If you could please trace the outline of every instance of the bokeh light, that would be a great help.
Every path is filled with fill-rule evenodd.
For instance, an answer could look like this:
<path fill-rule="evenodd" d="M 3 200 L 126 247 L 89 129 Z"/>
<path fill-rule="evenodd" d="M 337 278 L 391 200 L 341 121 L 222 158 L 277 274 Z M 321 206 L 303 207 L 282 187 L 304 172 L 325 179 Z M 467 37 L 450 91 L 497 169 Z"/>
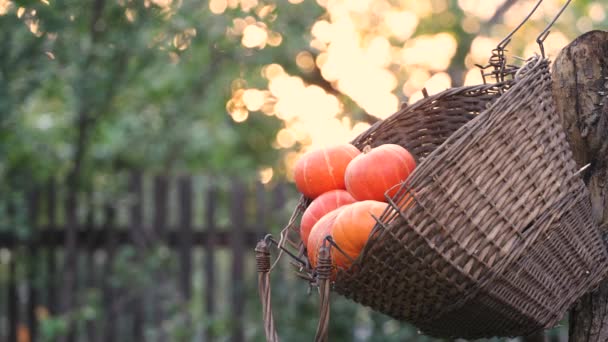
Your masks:
<path fill-rule="evenodd" d="M 386 0 L 316 0 L 326 13 L 310 26 L 309 48 L 294 53 L 294 61 L 301 75 L 287 73 L 279 63 L 266 64 L 260 72 L 267 81 L 267 89 L 247 89 L 242 92 L 233 92 L 228 112 L 235 121 L 246 120 L 251 112 L 258 112 L 281 119 L 283 126 L 276 135 L 274 148 L 292 150 L 285 157 L 286 166 L 291 165 L 290 158 L 310 149 L 348 141 L 370 125 L 356 120 L 358 111 L 379 119 L 386 118 L 398 109 L 400 102 L 413 103 L 423 97 L 422 88 L 432 95 L 455 85 L 475 85 L 483 82 L 480 70 L 476 65 L 486 65 L 492 51 L 505 34 L 515 27 L 535 4 L 532 0 L 508 4 L 503 0 L 458 0 L 456 4 L 464 13 L 459 17 L 453 13 L 448 0 L 390 2 Z M 280 31 L 274 31 L 258 20 L 273 12 L 275 5 L 257 4 L 258 19 L 251 16 L 234 19 L 227 35 L 240 37 L 243 47 L 260 49 L 281 44 L 282 36 Z M 437 28 L 459 25 L 463 31 L 471 35 L 470 47 L 464 56 L 464 69 L 457 71 L 458 78 L 453 80 L 453 70 L 448 71 L 457 53 L 459 41 L 453 29 L 434 30 L 420 29 L 421 23 L 429 20 L 441 21 Z M 527 25 L 515 36 L 508 49 L 510 63 L 522 63 L 515 59 L 512 50 L 519 51 L 517 57 L 525 58 L 540 51 L 533 39 L 520 39 L 529 36 L 529 31 L 537 34 L 542 27 L 535 23 Z M 607 11 L 599 1 L 587 5 L 587 15 L 573 21 L 581 32 L 591 29 L 595 23 L 605 20 Z M 548 55 L 553 57 L 570 39 L 555 27 L 545 44 Z M 547 0 L 532 18 L 543 25 L 558 11 L 562 3 L 557 0 Z M 214 14 L 221 14 L 228 8 L 248 6 L 254 3 L 240 0 L 212 0 L 209 6 Z M 323 87 L 305 82 L 303 78 L 305 74 L 320 75 L 327 84 Z M 494 17 L 498 9 L 503 11 L 497 22 Z M 289 0 L 292 5 L 301 4 L 302 0 Z"/>

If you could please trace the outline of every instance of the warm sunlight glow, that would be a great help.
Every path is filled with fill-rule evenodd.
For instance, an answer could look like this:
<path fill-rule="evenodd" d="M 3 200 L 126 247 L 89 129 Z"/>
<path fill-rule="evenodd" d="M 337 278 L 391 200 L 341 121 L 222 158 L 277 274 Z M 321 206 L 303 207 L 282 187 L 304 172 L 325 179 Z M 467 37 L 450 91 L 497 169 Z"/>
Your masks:
<path fill-rule="evenodd" d="M 471 34 L 477 33 L 480 29 L 480 23 L 478 19 L 478 18 L 471 16 L 467 16 L 462 20 L 461 25 L 464 31 Z"/>
<path fill-rule="evenodd" d="M 482 65 L 486 65 L 488 61 L 491 56 L 491 51 L 496 47 L 499 42 L 498 39 L 491 38 L 483 36 L 477 36 L 471 44 L 470 55 L 471 61 Z"/>
<path fill-rule="evenodd" d="M 295 143 L 296 142 L 294 137 L 288 129 L 282 129 L 277 133 L 276 140 L 277 144 L 282 148 L 288 148 L 292 147 Z"/>
<path fill-rule="evenodd" d="M 248 119 L 249 113 L 246 109 L 242 108 L 238 107 L 240 108 L 236 108 L 231 114 L 232 119 L 236 122 L 239 123 L 246 121 Z"/>
<path fill-rule="evenodd" d="M 12 1 L 8 0 L 0 0 L 0 16 L 7 14 L 10 9 L 11 9 L 13 5 Z"/>
<path fill-rule="evenodd" d="M 448 74 L 444 72 L 440 72 L 435 74 L 428 79 L 424 84 L 422 88 L 426 88 L 429 95 L 435 94 L 445 90 L 451 87 L 451 78 Z M 421 90 L 412 93 L 408 100 L 408 104 L 413 104 L 424 97 Z"/>
<path fill-rule="evenodd" d="M 254 24 L 250 24 L 244 28 L 243 32 L 242 43 L 244 47 L 251 48 L 256 48 L 254 47 L 262 48 L 266 45 L 268 38 L 268 32 L 263 28 L 259 26 Z"/>
<path fill-rule="evenodd" d="M 306 72 L 311 72 L 314 70 L 315 66 L 315 62 L 313 56 L 307 51 L 301 51 L 296 57 L 296 63 L 300 69 L 301 69 Z"/>
<path fill-rule="evenodd" d="M 490 19 L 500 5 L 506 1 L 504 0 L 458 0 L 459 5 L 465 12 L 473 15 L 485 21 L 486 20 Z"/>
<path fill-rule="evenodd" d="M 262 68 L 262 76 L 269 80 L 270 80 L 283 74 L 284 74 L 284 70 L 282 66 L 278 64 L 273 63 Z"/>
<path fill-rule="evenodd" d="M 226 10 L 228 6 L 228 4 L 227 0 L 211 0 L 209 3 L 209 8 L 212 13 L 216 15 L 218 15 L 223 14 Z"/>
<path fill-rule="evenodd" d="M 190 45 L 193 37 L 195 37 L 197 32 L 195 28 L 189 28 L 178 34 L 174 36 L 172 43 L 175 48 L 181 51 L 186 50 Z"/>
<path fill-rule="evenodd" d="M 451 78 L 448 74 L 444 72 L 440 72 L 433 75 L 430 79 L 425 82 L 425 87 L 430 95 L 438 93 L 447 89 L 451 87 Z"/>
<path fill-rule="evenodd" d="M 559 53 L 570 41 L 564 34 L 558 31 L 551 31 L 544 43 L 545 52 L 548 57 L 556 57 Z M 540 53 L 538 45 L 535 41 L 531 41 L 526 47 L 524 51 L 524 57 L 528 58 L 532 56 L 536 53 Z"/>
<path fill-rule="evenodd" d="M 465 78 L 464 85 L 467 86 L 482 84 L 483 82 L 483 77 L 482 77 L 480 69 L 476 67 L 474 67 L 467 72 Z"/>
<path fill-rule="evenodd" d="M 432 36 L 428 35 L 419 36 L 407 42 L 402 52 L 403 63 L 410 66 L 421 66 L 436 71 L 443 71 L 448 67 L 454 54 L 456 53 L 457 43 L 456 39 L 450 33 L 440 33 Z"/>
<path fill-rule="evenodd" d="M 606 17 L 606 9 L 605 5 L 600 4 L 600 2 L 592 2 L 588 7 L 588 15 L 591 19 L 593 21 L 597 23 L 602 22 Z"/>
<path fill-rule="evenodd" d="M 243 12 L 248 12 L 255 8 L 257 5 L 258 7 L 258 0 L 238 0 L 240 1 L 240 5 Z"/>
<path fill-rule="evenodd" d="M 242 100 L 249 111 L 257 111 L 261 109 L 265 102 L 265 96 L 264 92 L 257 89 L 248 89 L 244 91 L 242 96 Z"/>
<path fill-rule="evenodd" d="M 267 184 L 272 180 L 274 173 L 273 168 L 271 167 L 267 167 L 261 169 L 258 174 L 259 179 L 262 184 Z"/>
<path fill-rule="evenodd" d="M 161 8 L 166 10 L 167 9 L 173 4 L 173 0 L 151 0 L 152 3 Z"/>
<path fill-rule="evenodd" d="M 38 37 L 40 37 L 45 33 L 40 30 L 39 21 L 37 18 L 30 18 L 32 19 L 28 19 L 25 21 L 31 33 Z"/>
<path fill-rule="evenodd" d="M 409 38 L 414 32 L 418 24 L 418 17 L 414 13 L 407 11 L 403 11 L 399 12 L 388 12 L 385 18 L 385 23 L 388 27 L 392 35 L 396 38 L 401 40 L 405 40 Z"/>
<path fill-rule="evenodd" d="M 129 22 L 133 22 L 136 20 L 136 16 L 137 12 L 135 10 L 131 9 L 126 9 L 125 12 L 125 16 Z"/>
<path fill-rule="evenodd" d="M 423 88 L 425 83 L 431 76 L 429 72 L 425 69 L 421 68 L 413 68 L 409 74 L 406 82 L 403 86 L 402 91 L 406 96 L 410 97 L 414 92 L 418 91 Z"/>
<path fill-rule="evenodd" d="M 347 142 L 368 128 L 369 124 L 352 120 L 360 112 L 382 119 L 394 113 L 404 98 L 411 104 L 423 97 L 423 87 L 431 95 L 452 87 L 451 74 L 464 73 L 464 85 L 483 84 L 480 71 L 474 64 L 486 65 L 493 49 L 505 34 L 521 21 L 535 3 L 531 0 L 515 2 L 492 23 L 487 22 L 507 0 L 438 0 L 416 1 L 366 0 L 310 0 L 322 7 L 323 12 L 310 26 L 305 38 L 309 46 L 297 47 L 290 45 L 288 55 L 282 55 L 258 71 L 268 83 L 265 87 L 247 85 L 242 79 L 232 85 L 232 95 L 226 106 L 227 112 L 236 123 L 246 121 L 251 114 L 273 116 L 281 120 L 282 127 L 277 133 L 272 145 L 275 149 L 287 149 L 284 161 L 289 175 L 297 156 L 308 150 Z M 273 23 L 279 11 L 274 3 L 257 0 L 209 0 L 210 12 L 217 15 L 240 10 L 244 12 L 229 19 L 226 35 L 250 49 L 262 49 L 288 43 L 289 33 Z M 508 47 L 508 63 L 520 64 L 512 57 L 516 54 L 526 58 L 539 51 L 534 39 L 539 30 L 559 9 L 564 0 L 545 0 L 529 24 L 521 29 Z M 586 31 L 606 20 L 606 9 L 601 0 L 591 0 L 579 10 L 583 14 L 571 20 L 573 29 L 565 33 L 572 34 L 573 30 Z M 545 44 L 548 54 L 552 56 L 568 42 L 566 35 L 556 31 L 551 33 Z M 459 42 L 463 30 L 472 41 L 463 61 L 448 73 L 460 43 L 467 44 L 469 38 Z M 301 4 L 304 0 L 287 0 L 292 4 Z M 295 6 L 286 5 L 287 10 L 298 10 Z M 267 171 L 272 178 L 272 168 Z M 285 57 L 292 59 L 290 64 Z"/>
<path fill-rule="evenodd" d="M 273 47 L 279 46 L 282 43 L 283 39 L 282 35 L 280 33 L 272 31 L 270 31 L 268 35 L 267 44 Z"/>

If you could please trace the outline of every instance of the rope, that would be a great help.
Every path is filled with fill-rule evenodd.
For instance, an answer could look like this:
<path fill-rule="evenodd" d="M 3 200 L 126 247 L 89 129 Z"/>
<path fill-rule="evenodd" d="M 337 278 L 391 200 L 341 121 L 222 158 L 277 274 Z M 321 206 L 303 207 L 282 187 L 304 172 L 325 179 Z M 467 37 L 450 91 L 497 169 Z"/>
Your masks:
<path fill-rule="evenodd" d="M 324 243 L 319 249 L 317 265 L 317 272 L 320 295 L 320 310 L 319 321 L 315 338 L 315 342 L 328 342 L 328 336 L 330 312 L 330 279 L 332 272 L 332 264 L 331 260 L 330 247 Z"/>
<path fill-rule="evenodd" d="M 255 249 L 257 272 L 258 270 L 258 285 L 259 293 L 263 309 L 263 317 L 265 334 L 267 342 L 278 342 L 279 340 L 275 326 L 272 313 L 271 296 L 271 287 L 269 275 L 271 266 L 270 261 L 270 253 L 268 244 L 265 239 L 258 242 Z"/>

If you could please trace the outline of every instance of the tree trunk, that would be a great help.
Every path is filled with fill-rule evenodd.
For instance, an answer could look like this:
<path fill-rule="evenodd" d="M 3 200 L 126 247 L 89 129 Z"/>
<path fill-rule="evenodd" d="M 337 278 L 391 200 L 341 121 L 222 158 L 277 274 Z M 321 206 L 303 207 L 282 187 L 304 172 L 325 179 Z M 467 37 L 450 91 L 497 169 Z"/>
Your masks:
<path fill-rule="evenodd" d="M 582 175 L 590 191 L 594 217 L 606 239 L 608 235 L 608 31 L 593 31 L 582 35 L 561 51 L 553 66 L 553 91 L 557 109 L 560 114 L 578 166 L 591 165 Z M 570 322 L 570 342 L 608 342 L 608 279 L 602 282 L 598 289 L 582 297 L 571 311 Z"/>

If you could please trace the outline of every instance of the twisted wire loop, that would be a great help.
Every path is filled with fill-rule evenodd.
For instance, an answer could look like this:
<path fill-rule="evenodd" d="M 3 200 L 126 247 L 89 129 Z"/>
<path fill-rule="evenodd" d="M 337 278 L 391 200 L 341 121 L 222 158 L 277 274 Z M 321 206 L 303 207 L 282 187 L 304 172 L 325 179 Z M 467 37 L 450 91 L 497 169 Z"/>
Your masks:
<path fill-rule="evenodd" d="M 263 310 L 263 317 L 265 334 L 267 342 L 278 342 L 279 340 L 273 318 L 271 300 L 271 287 L 269 275 L 271 267 L 269 245 L 266 238 L 258 242 L 255 249 L 256 265 L 258 276 L 258 288 Z"/>
<path fill-rule="evenodd" d="M 512 37 L 530 18 L 544 0 L 539 0 L 524 19 L 498 44 L 496 48 L 492 50 L 492 54 L 487 65 L 483 66 L 478 64 L 475 65 L 482 70 L 480 70 L 484 84 L 487 84 L 486 76 L 490 76 L 494 77 L 497 83 L 505 81 L 507 76 L 511 76 L 513 77 L 518 68 L 517 66 L 507 64 L 507 59 L 505 54 L 507 45 L 511 42 Z M 493 69 L 489 72 L 483 71 L 491 67 Z"/>
<path fill-rule="evenodd" d="M 325 243 L 319 248 L 317 266 L 317 279 L 319 287 L 320 297 L 320 310 L 319 321 L 314 342 L 328 342 L 328 336 L 330 313 L 330 280 L 332 272 L 332 267 L 330 246 Z"/>
<path fill-rule="evenodd" d="M 550 32 L 550 30 L 561 15 L 569 5 L 571 2 L 571 0 L 567 0 L 560 9 L 556 15 L 551 21 L 537 37 L 536 41 L 539 46 L 540 51 L 543 58 L 545 57 L 544 41 L 546 40 Z"/>

